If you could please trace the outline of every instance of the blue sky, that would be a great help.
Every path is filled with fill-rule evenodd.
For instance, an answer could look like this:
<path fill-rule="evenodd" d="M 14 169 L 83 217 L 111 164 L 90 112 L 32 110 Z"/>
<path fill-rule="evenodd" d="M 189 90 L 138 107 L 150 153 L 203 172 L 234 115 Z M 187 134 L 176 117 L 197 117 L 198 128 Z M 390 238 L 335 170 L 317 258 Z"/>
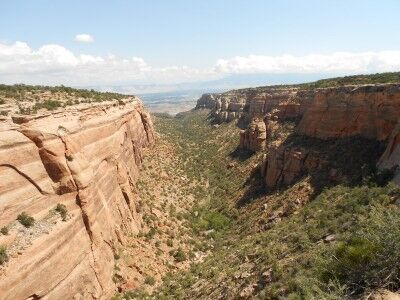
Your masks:
<path fill-rule="evenodd" d="M 95 69 L 91 63 L 121 75 L 120 79 L 104 77 L 95 79 L 92 74 L 80 78 L 82 85 L 170 84 L 218 79 L 234 74 L 259 73 L 349 73 L 394 70 L 398 65 L 388 66 L 393 57 L 396 63 L 400 44 L 400 1 L 390 0 L 375 1 L 367 0 L 278 0 L 274 1 L 248 0 L 220 0 L 118 1 L 87 0 L 83 1 L 15 0 L 6 1 L 0 0 L 0 80 L 36 82 L 42 80 L 50 84 L 57 84 L 64 80 L 66 84 L 78 85 L 77 79 L 69 78 L 77 71 L 92 73 Z M 357 56 L 346 56 L 343 66 L 336 69 L 332 67 L 336 59 L 342 62 L 343 56 L 331 56 L 339 51 Z M 77 42 L 74 37 L 78 34 L 89 34 L 95 41 L 88 43 Z M 316 66 L 308 67 L 315 58 L 308 55 L 323 55 L 322 60 L 330 59 L 330 63 L 322 62 Z M 128 62 L 129 66 L 112 69 L 110 65 L 134 58 L 136 62 Z M 21 62 L 33 56 L 37 59 L 29 64 L 30 68 L 21 67 Z M 46 68 L 34 66 L 44 61 L 50 66 L 52 58 L 55 64 Z M 47 45 L 59 46 L 68 51 L 63 53 L 60 48 L 48 47 L 40 53 L 40 48 Z M 11 48 L 18 41 L 29 47 L 22 51 L 20 46 Z M 5 57 L 10 52 L 26 53 L 15 57 Z M 96 62 L 92 59 L 82 61 L 80 55 L 98 58 Z M 296 67 L 287 67 L 288 59 L 281 59 L 284 54 L 290 55 L 289 63 Z M 356 66 L 348 66 L 349 62 L 359 59 L 360 63 Z M 68 62 L 68 52 L 78 59 Z M 372 53 L 368 58 L 359 54 Z M 392 51 L 384 55 L 381 51 Z M 307 67 L 302 63 L 308 59 Z M 53 72 L 52 78 L 46 73 Z"/>

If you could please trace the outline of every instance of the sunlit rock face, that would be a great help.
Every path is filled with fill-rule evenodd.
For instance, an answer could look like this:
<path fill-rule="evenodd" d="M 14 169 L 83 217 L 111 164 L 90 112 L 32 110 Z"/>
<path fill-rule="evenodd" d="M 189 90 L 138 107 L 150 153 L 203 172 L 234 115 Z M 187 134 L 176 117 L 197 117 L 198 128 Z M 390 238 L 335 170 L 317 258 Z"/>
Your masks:
<path fill-rule="evenodd" d="M 382 140 L 386 140 L 393 130 L 396 125 L 400 115 L 400 85 L 394 84 L 386 85 L 374 85 L 354 87 L 346 87 L 319 89 L 315 90 L 312 104 L 306 111 L 298 127 L 298 132 L 307 135 L 324 139 L 359 135 L 364 137 Z"/>
<path fill-rule="evenodd" d="M 400 84 L 383 84 L 377 85 L 347 86 L 328 88 L 275 87 L 266 87 L 236 90 L 210 96 L 204 96 L 199 99 L 199 105 L 211 109 L 211 115 L 216 123 L 227 122 L 238 119 L 248 126 L 240 135 L 239 148 L 255 151 L 267 151 L 268 155 L 264 163 L 265 169 L 264 173 L 266 186 L 272 188 L 282 184 L 290 184 L 302 174 L 315 170 L 324 166 L 319 160 L 319 155 L 314 151 L 310 154 L 308 149 L 296 147 L 283 143 L 268 143 L 268 137 L 272 135 L 276 122 L 295 121 L 297 125 L 294 132 L 297 135 L 325 140 L 360 137 L 384 142 L 388 141 L 388 147 L 379 161 L 378 167 L 394 169 L 400 164 L 399 136 L 400 98 Z M 394 180 L 400 182 L 400 174 Z"/>
<path fill-rule="evenodd" d="M 398 144 L 398 131 L 396 126 L 400 116 L 400 86 L 395 84 L 379 85 L 317 89 L 313 91 L 313 100 L 304 112 L 296 129 L 297 134 L 324 140 L 341 139 L 351 137 L 360 137 L 380 141 L 389 141 L 387 149 L 379 160 L 378 166 L 382 169 L 395 169 L 400 163 Z M 300 175 L 320 169 L 324 167 L 319 161 L 321 157 L 314 152 L 311 156 L 307 148 L 292 148 L 286 144 L 270 149 L 266 170 L 265 181 L 267 187 L 276 187 L 280 183 L 289 184 Z M 400 181 L 396 175 L 394 181 Z"/>
<path fill-rule="evenodd" d="M 139 100 L 122 105 L 112 102 L 105 102 L 95 105 L 78 105 L 59 112 L 33 116 L 15 116 L 12 120 L 4 118 L 0 123 L 0 227 L 10 226 L 10 235 L 0 235 L 0 244 L 7 246 L 10 258 L 6 264 L 0 267 L 0 299 L 40 299 L 109 299 L 115 292 L 116 287 L 113 281 L 114 255 L 118 246 L 123 245 L 125 234 L 137 232 L 141 227 L 141 219 L 136 210 L 138 196 L 135 190 L 135 183 L 138 178 L 143 148 L 154 144 L 154 131 L 150 117 Z M 34 217 L 36 223 L 30 234 L 14 220 L 23 211 Z M 66 221 L 54 220 L 52 211 L 59 202 L 68 208 L 68 217 Z"/>

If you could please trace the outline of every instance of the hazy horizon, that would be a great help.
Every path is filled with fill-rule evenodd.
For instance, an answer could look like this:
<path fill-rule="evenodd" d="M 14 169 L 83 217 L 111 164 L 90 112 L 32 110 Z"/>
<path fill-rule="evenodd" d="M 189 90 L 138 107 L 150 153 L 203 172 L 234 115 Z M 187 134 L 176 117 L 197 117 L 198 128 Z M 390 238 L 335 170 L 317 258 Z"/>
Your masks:
<path fill-rule="evenodd" d="M 375 1 L 350 1 L 338 0 L 326 2 L 313 0 L 299 2 L 294 0 L 274 1 L 230 1 L 228 6 L 225 1 L 157 1 L 150 3 L 139 1 L 115 1 L 111 3 L 104 1 L 17 1 L 0 1 L 0 82 L 7 84 L 19 83 L 51 85 L 66 85 L 76 87 L 94 87 L 99 90 L 119 90 L 137 94 L 199 89 L 226 89 L 282 83 L 297 83 L 326 77 L 356 74 L 365 74 L 400 70 L 400 39 L 397 34 L 400 28 L 397 18 L 400 2 L 392 0 L 385 1 L 385 6 Z"/>

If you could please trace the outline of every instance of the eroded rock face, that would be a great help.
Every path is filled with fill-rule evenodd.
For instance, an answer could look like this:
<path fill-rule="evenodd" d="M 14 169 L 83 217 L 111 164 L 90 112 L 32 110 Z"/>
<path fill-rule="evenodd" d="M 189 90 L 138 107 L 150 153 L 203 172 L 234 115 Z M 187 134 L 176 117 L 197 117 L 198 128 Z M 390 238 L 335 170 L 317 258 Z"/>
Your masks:
<path fill-rule="evenodd" d="M 312 95 L 306 91 L 302 91 L 297 88 L 266 87 L 251 89 L 235 90 L 220 94 L 205 94 L 198 100 L 196 108 L 208 108 L 212 110 L 211 113 L 217 123 L 228 122 L 237 119 L 243 119 L 249 123 L 254 117 L 263 119 L 266 114 L 273 110 L 278 108 L 283 118 L 297 117 L 303 113 L 312 99 Z"/>
<path fill-rule="evenodd" d="M 363 138 L 359 136 L 325 140 L 299 135 L 293 135 L 280 144 L 269 147 L 264 170 L 265 181 L 266 187 L 272 189 L 279 186 L 286 186 L 295 182 L 303 175 L 308 175 L 315 190 L 319 191 L 325 187 L 330 185 L 343 183 L 348 184 L 356 184 L 360 182 L 364 176 L 368 176 L 368 172 L 378 161 L 385 148 L 385 143 L 372 139 Z"/>
<path fill-rule="evenodd" d="M 290 120 L 297 124 L 295 131 L 296 135 L 324 140 L 341 139 L 352 137 L 359 137 L 379 141 L 389 141 L 389 145 L 379 162 L 379 167 L 394 169 L 400 164 L 400 128 L 398 124 L 400 113 L 400 84 L 384 84 L 380 85 L 348 86 L 315 89 L 296 87 L 267 87 L 237 90 L 213 95 L 214 102 L 210 101 L 208 107 L 212 109 L 211 113 L 216 122 L 225 122 L 240 118 L 249 124 L 247 129 L 241 132 L 240 139 L 240 147 L 254 151 L 267 150 L 268 155 L 265 164 L 265 180 L 267 187 L 273 188 L 282 184 L 290 184 L 301 174 L 314 171 L 321 167 L 316 162 L 318 155 L 310 155 L 308 147 L 297 148 L 279 141 L 270 144 L 267 137 L 274 135 L 274 129 L 279 128 L 278 124 Z M 400 172 L 394 180 L 400 183 Z M 264 120 L 263 124 L 258 120 Z"/>
<path fill-rule="evenodd" d="M 0 124 L 0 215 L 0 226 L 11 226 L 10 236 L 0 236 L 0 244 L 7 245 L 11 257 L 8 263 L 0 268 L 0 299 L 26 299 L 33 296 L 51 299 L 107 299 L 116 292 L 113 280 L 114 255 L 118 246 L 124 244 L 124 234 L 139 231 L 142 221 L 135 209 L 139 197 L 135 192 L 135 183 L 138 177 L 143 148 L 154 144 L 154 132 L 150 116 L 144 110 L 140 102 L 136 101 L 121 105 L 104 103 L 94 106 L 78 108 L 71 107 L 64 111 L 40 116 L 15 117 L 15 123 L 5 119 Z M 38 224 L 33 230 L 35 238 L 25 245 L 26 233 L 14 219 L 23 211 L 34 217 Z M 42 221 L 52 217 L 52 211 L 59 202 L 67 206 L 69 218 L 65 221 L 51 223 Z"/>
<path fill-rule="evenodd" d="M 365 137 L 380 140 L 384 140 L 388 138 L 396 125 L 400 115 L 400 85 L 396 84 L 386 84 L 388 85 L 330 88 L 315 90 L 314 100 L 312 105 L 306 110 L 297 130 L 301 134 L 315 137 L 323 139 L 336 138 L 359 135 Z"/>
<path fill-rule="evenodd" d="M 394 129 L 391 134 L 389 138 L 388 144 L 385 151 L 381 157 L 378 163 L 378 167 L 382 170 L 390 170 L 394 171 L 395 175 L 393 180 L 396 184 L 400 184 L 400 174 L 399 170 L 400 160 L 400 121 Z"/>
<path fill-rule="evenodd" d="M 197 101 L 196 107 L 194 108 L 198 109 L 205 108 L 210 109 L 214 109 L 216 102 L 215 98 L 213 94 L 203 94 Z"/>
<path fill-rule="evenodd" d="M 266 146 L 267 134 L 267 130 L 265 122 L 262 120 L 256 118 L 253 119 L 248 128 L 240 133 L 240 148 L 244 149 L 248 149 L 254 151 L 260 151 L 265 150 Z"/>

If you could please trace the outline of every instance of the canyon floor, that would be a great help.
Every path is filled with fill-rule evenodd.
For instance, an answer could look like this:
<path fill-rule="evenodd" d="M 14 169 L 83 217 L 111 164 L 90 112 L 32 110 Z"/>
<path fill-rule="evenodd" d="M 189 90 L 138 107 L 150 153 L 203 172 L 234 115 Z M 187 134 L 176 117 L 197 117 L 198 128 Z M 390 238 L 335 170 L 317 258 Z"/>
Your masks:
<path fill-rule="evenodd" d="M 137 189 L 142 198 L 140 205 L 146 225 L 143 231 L 132 238 L 132 250 L 121 249 L 120 260 L 132 261 L 121 265 L 136 269 L 138 286 L 130 286 L 123 283 L 123 271 L 116 265 L 116 281 L 121 280 L 121 292 L 112 299 L 341 299 L 382 299 L 380 295 L 393 295 L 388 290 L 396 290 L 398 283 L 396 262 L 400 259 L 400 226 L 398 200 L 400 196 L 400 190 L 393 185 L 377 183 L 374 179 L 366 178 L 355 184 L 334 186 L 317 191 L 311 178 L 306 176 L 290 186 L 273 191 L 265 191 L 258 164 L 261 155 L 237 149 L 239 129 L 234 122 L 211 126 L 208 110 L 196 110 L 173 117 L 159 115 L 154 118 L 157 134 L 157 146 L 146 152 Z"/>

